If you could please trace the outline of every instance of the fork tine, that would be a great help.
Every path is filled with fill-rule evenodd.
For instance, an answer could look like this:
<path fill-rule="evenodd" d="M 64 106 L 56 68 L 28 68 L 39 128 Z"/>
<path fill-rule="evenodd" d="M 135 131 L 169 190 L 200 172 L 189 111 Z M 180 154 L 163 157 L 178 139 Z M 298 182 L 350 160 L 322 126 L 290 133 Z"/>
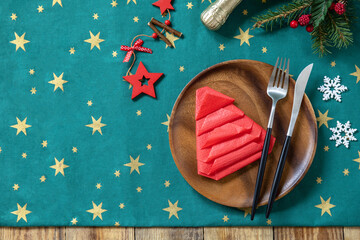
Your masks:
<path fill-rule="evenodd" d="M 285 57 L 284 59 L 284 63 L 282 69 L 280 65 L 280 68 L 281 72 L 279 72 L 280 77 L 277 78 L 278 82 L 275 86 L 279 88 L 282 88 L 283 86 L 283 81 L 285 73 L 286 59 Z"/>
<path fill-rule="evenodd" d="M 268 86 L 273 86 L 274 81 L 276 72 L 277 71 L 277 67 L 279 59 L 279 57 L 278 57 L 272 73 L 269 81 Z"/>
<path fill-rule="evenodd" d="M 288 59 L 287 67 L 285 76 L 283 89 L 286 90 L 288 89 L 289 79 L 289 67 L 290 59 Z"/>

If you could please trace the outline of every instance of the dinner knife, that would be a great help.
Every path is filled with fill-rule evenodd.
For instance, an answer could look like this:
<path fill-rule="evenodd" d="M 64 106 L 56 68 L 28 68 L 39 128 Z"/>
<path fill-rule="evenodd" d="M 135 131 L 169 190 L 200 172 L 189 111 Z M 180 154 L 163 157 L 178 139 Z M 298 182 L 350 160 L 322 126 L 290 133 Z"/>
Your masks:
<path fill-rule="evenodd" d="M 270 214 L 275 198 L 277 194 L 280 181 L 283 170 L 285 163 L 286 157 L 289 149 L 290 143 L 294 128 L 299 112 L 302 101 L 307 83 L 311 72 L 313 67 L 313 63 L 307 66 L 307 67 L 303 69 L 298 78 L 295 85 L 293 105 L 292 110 L 291 117 L 288 129 L 287 134 L 282 150 L 274 178 L 267 207 L 266 212 L 266 218 L 268 218 Z"/>

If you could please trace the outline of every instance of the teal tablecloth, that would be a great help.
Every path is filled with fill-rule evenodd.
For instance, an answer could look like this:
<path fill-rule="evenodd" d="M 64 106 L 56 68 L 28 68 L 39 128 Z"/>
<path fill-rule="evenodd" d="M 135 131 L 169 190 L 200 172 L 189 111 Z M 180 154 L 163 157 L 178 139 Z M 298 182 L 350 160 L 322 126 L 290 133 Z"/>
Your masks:
<path fill-rule="evenodd" d="M 111 5 L 111 0 L 101 1 L 58 0 L 51 1 L 8 0 L 0 2 L 0 114 L 0 193 L 0 224 L 8 226 L 70 225 L 87 226 L 180 226 L 285 225 L 289 226 L 360 225 L 360 163 L 352 160 L 359 158 L 359 142 L 351 142 L 348 149 L 343 146 L 335 147 L 335 142 L 329 140 L 337 121 L 344 123 L 349 120 L 354 128 L 360 128 L 359 105 L 360 85 L 356 83 L 357 77 L 351 75 L 360 64 L 359 53 L 359 24 L 354 31 L 355 45 L 322 58 L 312 54 L 310 37 L 304 28 L 287 28 L 269 33 L 259 30 L 251 30 L 252 22 L 251 17 L 275 5 L 272 0 L 263 5 L 260 1 L 245 1 L 237 8 L 223 28 L 217 32 L 208 31 L 199 20 L 200 13 L 210 4 L 207 0 L 173 1 L 176 11 L 171 13 L 173 27 L 183 32 L 185 37 L 175 41 L 176 49 L 165 48 L 165 42 L 144 38 L 144 46 L 153 49 L 153 54 L 139 53 L 135 67 L 142 61 L 150 72 L 163 72 L 165 76 L 156 84 L 157 100 L 146 96 L 132 102 L 128 83 L 122 80 L 130 64 L 122 62 L 125 52 L 120 51 L 120 44 L 129 45 L 135 35 L 152 33 L 146 23 L 153 17 L 161 19 L 159 9 L 151 5 L 151 0 L 118 0 L 116 8 Z M 291 73 L 296 77 L 303 67 L 313 61 L 314 69 L 306 91 L 312 102 L 317 115 L 327 112 L 332 119 L 320 127 L 317 153 L 309 171 L 303 180 L 294 190 L 275 205 L 270 222 L 264 218 L 264 206 L 259 209 L 256 219 L 252 222 L 244 212 L 213 203 L 195 192 L 182 177 L 173 162 L 168 143 L 167 121 L 173 105 L 182 88 L 198 73 L 213 64 L 232 59 L 253 59 L 273 64 L 277 56 L 291 57 Z M 348 90 L 342 94 L 341 104 L 332 99 L 325 102 L 316 87 L 322 86 L 324 75 L 334 79 L 338 74 Z M 254 36 L 240 46 L 240 40 L 234 37 L 240 34 L 239 28 Z M 105 40 L 91 50 L 91 44 L 83 40 L 90 39 L 90 33 Z M 107 126 L 100 127 L 102 134 L 85 125 L 93 124 L 92 117 Z M 322 204 L 324 213 L 315 206 L 321 204 L 321 198 L 333 205 Z M 135 167 L 132 172 L 126 164 L 132 161 Z M 18 34 L 18 46 L 12 43 Z M 136 161 L 144 164 L 136 170 Z M 22 34 L 29 43 L 21 42 Z M 360 138 L 358 131 L 354 137 Z"/>

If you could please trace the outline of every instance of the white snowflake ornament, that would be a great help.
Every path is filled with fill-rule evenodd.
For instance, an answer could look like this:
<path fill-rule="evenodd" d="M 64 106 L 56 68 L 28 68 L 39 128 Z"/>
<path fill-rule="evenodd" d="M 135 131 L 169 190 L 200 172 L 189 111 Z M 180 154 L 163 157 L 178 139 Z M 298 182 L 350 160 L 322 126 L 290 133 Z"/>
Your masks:
<path fill-rule="evenodd" d="M 350 127 L 352 126 L 348 120 L 345 124 L 343 124 L 338 121 L 337 122 L 337 126 L 334 128 L 330 128 L 333 134 L 330 138 L 330 140 L 335 140 L 336 142 L 335 146 L 338 147 L 339 145 L 343 145 L 347 148 L 349 148 L 349 145 L 350 141 L 356 141 L 358 140 L 354 137 L 354 133 L 358 130 Z"/>
<path fill-rule="evenodd" d="M 326 101 L 330 99 L 334 99 L 339 102 L 341 102 L 341 93 L 348 90 L 346 86 L 342 85 L 341 84 L 340 76 L 335 77 L 334 79 L 330 79 L 329 77 L 325 76 L 324 77 L 324 84 L 316 89 L 323 93 L 323 100 Z"/>

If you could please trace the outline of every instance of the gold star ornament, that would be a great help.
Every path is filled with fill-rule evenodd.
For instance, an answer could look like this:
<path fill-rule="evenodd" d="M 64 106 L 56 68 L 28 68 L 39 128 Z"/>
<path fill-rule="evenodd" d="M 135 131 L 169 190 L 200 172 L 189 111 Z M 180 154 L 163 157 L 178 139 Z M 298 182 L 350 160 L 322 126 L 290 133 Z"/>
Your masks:
<path fill-rule="evenodd" d="M 25 133 L 23 134 L 27 136 L 26 129 L 32 126 L 27 124 L 26 123 L 27 117 L 22 121 L 21 122 L 17 116 L 16 118 L 17 122 L 18 123 L 9 127 L 16 128 L 17 130 L 16 136 L 17 135 L 21 132 Z"/>
<path fill-rule="evenodd" d="M 93 214 L 93 219 L 94 221 L 96 217 L 98 217 L 102 220 L 103 220 L 102 217 L 102 213 L 108 211 L 104 209 L 102 209 L 102 202 L 98 205 L 97 205 L 93 202 L 92 201 L 93 208 L 86 211 Z"/>
<path fill-rule="evenodd" d="M 167 39 L 168 39 L 174 48 L 176 48 L 175 44 L 175 40 L 176 42 L 179 38 L 172 34 L 169 34 L 167 31 L 165 34 Z M 168 46 L 167 43 L 165 48 L 169 47 Z"/>
<path fill-rule="evenodd" d="M 55 177 L 59 172 L 64 176 L 65 176 L 64 173 L 64 169 L 69 167 L 69 166 L 64 164 L 64 158 L 60 161 L 58 161 L 55 157 L 55 165 L 50 166 L 50 168 L 52 168 L 56 170 L 55 173 Z"/>
<path fill-rule="evenodd" d="M 321 184 L 323 180 L 322 179 L 321 177 L 317 177 L 316 180 L 317 184 Z"/>
<path fill-rule="evenodd" d="M 327 213 L 331 216 L 332 216 L 331 213 L 330 209 L 335 207 L 336 206 L 330 203 L 331 197 L 329 197 L 325 202 L 324 200 L 320 195 L 321 204 L 317 205 L 315 205 L 315 207 L 321 209 L 321 215 L 322 217 L 325 212 Z"/>
<path fill-rule="evenodd" d="M 62 8 L 62 2 L 61 1 L 63 0 L 53 0 L 52 6 L 54 6 L 57 2 Z"/>
<path fill-rule="evenodd" d="M 356 78 L 356 82 L 357 84 L 360 80 L 360 70 L 357 66 L 356 64 L 355 67 L 356 71 L 350 74 L 351 75 L 356 77 L 357 79 Z"/>
<path fill-rule="evenodd" d="M 167 126 L 167 133 L 169 131 L 169 127 L 170 117 L 167 113 L 166 115 L 167 117 L 167 121 L 160 123 L 162 124 L 166 126 Z"/>
<path fill-rule="evenodd" d="M 219 50 L 222 51 L 224 51 L 225 47 L 224 44 L 220 44 L 219 46 Z"/>
<path fill-rule="evenodd" d="M 227 215 L 223 215 L 225 216 L 221 219 L 225 222 L 228 222 L 229 219 Z"/>
<path fill-rule="evenodd" d="M 16 32 L 14 32 L 15 38 L 16 39 L 9 42 L 16 45 L 16 51 L 20 48 L 21 48 L 25 51 L 26 51 L 24 46 L 25 44 L 31 42 L 25 39 L 25 34 L 27 33 L 23 33 L 23 34 L 20 38 Z"/>
<path fill-rule="evenodd" d="M 15 190 L 13 191 L 16 191 L 20 188 L 18 184 L 14 184 L 12 188 Z"/>
<path fill-rule="evenodd" d="M 139 162 L 140 155 L 134 160 L 132 156 L 130 156 L 130 162 L 126 164 L 123 165 L 131 168 L 130 171 L 130 175 L 134 170 L 139 174 L 140 174 L 139 167 L 145 165 L 144 163 Z"/>
<path fill-rule="evenodd" d="M 72 225 L 76 225 L 78 221 L 77 222 L 77 218 L 73 218 L 71 221 Z"/>
<path fill-rule="evenodd" d="M 9 17 L 13 20 L 16 21 L 17 17 L 18 16 L 14 13 L 11 13 L 13 14 Z"/>
<path fill-rule="evenodd" d="M 245 32 L 239 27 L 240 33 L 241 34 L 234 37 L 235 38 L 240 40 L 240 46 L 242 46 L 244 42 L 245 43 L 249 46 L 250 46 L 249 38 L 250 39 L 254 37 L 254 36 L 249 34 L 249 29 L 250 31 L 249 27 Z"/>
<path fill-rule="evenodd" d="M 164 185 L 167 189 L 170 185 L 170 181 L 169 180 L 165 180 Z"/>
<path fill-rule="evenodd" d="M 91 119 L 92 117 L 92 124 L 84 125 L 87 127 L 89 127 L 93 129 L 92 136 L 97 130 L 102 136 L 102 132 L 101 127 L 103 127 L 107 125 L 102 123 L 101 124 L 102 116 L 97 120 L 92 116 Z"/>
<path fill-rule="evenodd" d="M 359 163 L 359 171 L 360 169 L 360 151 L 358 151 L 358 154 L 359 158 L 355 159 L 352 160 Z"/>
<path fill-rule="evenodd" d="M 169 199 L 168 201 L 169 207 L 162 209 L 165 211 L 169 212 L 169 219 L 173 216 L 174 216 L 178 219 L 179 219 L 178 214 L 178 212 L 182 210 L 182 208 L 178 207 L 178 201 L 177 201 L 173 204 L 172 204 Z"/>
<path fill-rule="evenodd" d="M 321 113 L 318 109 L 319 117 L 316 118 L 316 119 L 319 123 L 319 128 L 323 125 L 325 125 L 328 129 L 328 122 L 329 120 L 333 120 L 333 118 L 329 117 L 328 116 L 328 111 L 329 111 L 328 109 L 325 113 Z"/>
<path fill-rule="evenodd" d="M 27 218 L 26 215 L 31 213 L 32 212 L 26 209 L 27 205 L 27 203 L 22 207 L 21 207 L 18 202 L 17 204 L 17 208 L 19 208 L 15 211 L 11 212 L 12 214 L 17 215 L 17 222 L 21 219 L 22 219 L 26 222 L 27 222 Z"/>
<path fill-rule="evenodd" d="M 100 46 L 99 44 L 104 41 L 105 41 L 104 39 L 100 39 L 100 32 L 97 33 L 97 35 L 92 35 L 94 34 L 90 31 L 89 30 L 90 35 L 90 39 L 83 40 L 86 42 L 91 44 L 91 46 L 90 50 L 91 50 L 96 46 L 100 51 Z"/>
<path fill-rule="evenodd" d="M 58 77 L 57 77 L 54 72 L 53 75 L 54 79 L 48 82 L 49 83 L 54 85 L 54 93 L 58 87 L 59 88 L 63 91 L 64 91 L 63 84 L 67 83 L 68 81 L 62 79 L 64 73 L 63 73 Z"/>
<path fill-rule="evenodd" d="M 116 170 L 114 173 L 115 176 L 118 177 L 120 176 L 120 170 Z"/>

